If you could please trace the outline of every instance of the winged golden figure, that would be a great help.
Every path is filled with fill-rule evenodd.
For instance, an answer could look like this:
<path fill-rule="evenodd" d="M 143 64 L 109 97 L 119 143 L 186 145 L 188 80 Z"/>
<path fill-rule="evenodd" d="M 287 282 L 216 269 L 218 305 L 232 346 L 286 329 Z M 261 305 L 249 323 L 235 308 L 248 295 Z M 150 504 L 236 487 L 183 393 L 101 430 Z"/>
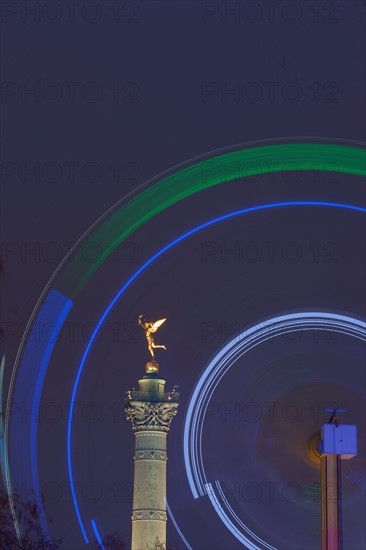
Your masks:
<path fill-rule="evenodd" d="M 158 348 L 167 349 L 165 345 L 161 345 L 155 344 L 152 334 L 156 332 L 161 325 L 167 320 L 164 318 L 154 322 L 147 322 L 141 314 L 138 319 L 139 325 L 143 328 L 148 344 L 148 348 L 151 354 L 153 361 L 155 361 L 154 349 Z"/>

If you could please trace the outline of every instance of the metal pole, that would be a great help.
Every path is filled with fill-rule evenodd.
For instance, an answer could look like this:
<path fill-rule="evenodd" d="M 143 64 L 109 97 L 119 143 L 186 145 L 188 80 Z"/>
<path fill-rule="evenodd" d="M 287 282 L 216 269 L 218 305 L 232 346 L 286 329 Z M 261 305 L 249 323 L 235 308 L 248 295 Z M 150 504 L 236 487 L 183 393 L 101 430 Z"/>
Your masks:
<path fill-rule="evenodd" d="M 339 497 L 341 489 L 339 475 L 339 467 L 340 459 L 339 455 L 323 455 L 321 458 L 321 483 L 322 505 L 322 550 L 341 550 L 340 537 L 340 501 Z"/>

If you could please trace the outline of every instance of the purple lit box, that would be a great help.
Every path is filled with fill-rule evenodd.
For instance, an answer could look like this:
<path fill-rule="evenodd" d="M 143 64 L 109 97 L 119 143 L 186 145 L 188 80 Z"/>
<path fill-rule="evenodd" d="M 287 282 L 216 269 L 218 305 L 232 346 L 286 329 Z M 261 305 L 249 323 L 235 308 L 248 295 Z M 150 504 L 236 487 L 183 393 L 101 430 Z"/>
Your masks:
<path fill-rule="evenodd" d="M 357 455 L 357 429 L 356 425 L 351 425 L 341 424 L 337 426 L 334 423 L 322 424 L 321 436 L 322 442 L 322 450 L 323 454 L 339 454 L 344 459 L 349 459 Z"/>

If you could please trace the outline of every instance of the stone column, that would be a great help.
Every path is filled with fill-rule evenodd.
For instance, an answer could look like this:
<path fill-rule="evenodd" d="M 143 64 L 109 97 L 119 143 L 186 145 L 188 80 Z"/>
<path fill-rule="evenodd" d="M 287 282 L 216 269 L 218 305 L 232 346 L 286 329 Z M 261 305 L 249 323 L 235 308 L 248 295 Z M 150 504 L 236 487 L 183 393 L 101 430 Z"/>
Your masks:
<path fill-rule="evenodd" d="M 133 429 L 135 433 L 134 476 L 133 508 L 132 517 L 132 537 L 131 550 L 166 550 L 166 523 L 167 519 L 165 502 L 166 494 L 167 435 L 173 417 L 177 412 L 179 394 L 174 391 L 168 393 L 164 392 L 165 382 L 156 372 L 149 372 L 139 382 L 140 391 L 132 390 L 127 393 L 125 409 L 127 419 L 131 420 Z"/>

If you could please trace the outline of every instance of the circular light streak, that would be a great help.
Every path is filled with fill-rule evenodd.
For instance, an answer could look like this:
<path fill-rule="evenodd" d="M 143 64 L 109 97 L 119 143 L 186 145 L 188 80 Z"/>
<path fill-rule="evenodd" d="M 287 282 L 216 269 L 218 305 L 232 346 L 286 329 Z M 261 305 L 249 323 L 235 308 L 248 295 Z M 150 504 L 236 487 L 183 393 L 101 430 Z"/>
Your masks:
<path fill-rule="evenodd" d="M 55 311 L 50 312 L 50 316 L 56 318 L 63 299 L 65 308 L 69 303 L 71 308 L 75 299 L 98 268 L 118 244 L 155 215 L 172 205 L 197 192 L 225 182 L 248 176 L 282 171 L 301 170 L 347 173 L 366 176 L 366 153 L 362 143 L 350 142 L 343 144 L 308 142 L 310 138 L 297 138 L 300 143 L 279 143 L 268 145 L 268 141 L 241 144 L 224 152 L 214 150 L 215 156 L 203 155 L 159 175 L 122 199 L 95 222 L 82 236 L 59 265 L 50 279 L 37 302 L 26 326 L 16 355 L 10 380 L 5 418 L 4 443 L 4 461 L 7 485 L 11 486 L 11 476 L 8 451 L 9 447 L 9 423 L 12 415 L 11 406 L 14 390 L 18 389 L 18 381 L 30 380 L 37 394 L 41 395 L 44 377 L 52 352 L 52 346 L 47 350 L 31 348 L 30 343 L 33 326 L 46 313 L 44 305 L 50 310 L 52 302 L 58 295 L 60 299 Z M 33 428 L 30 443 L 27 438 L 23 443 L 16 438 L 16 429 L 10 432 L 14 449 L 19 449 L 23 468 L 28 469 L 30 464 L 36 464 L 36 444 L 37 430 Z M 87 249 L 89 242 L 99 245 L 104 252 L 98 263 L 90 264 L 83 256 L 82 242 Z M 20 533 L 11 492 L 9 497 L 16 530 Z M 28 353 L 35 367 L 42 361 L 41 367 L 31 368 L 30 362 L 23 357 Z M 38 471 L 36 466 L 27 475 L 37 479 Z M 12 472 L 15 478 L 20 474 L 12 466 Z M 232 166 L 239 167 L 239 172 L 233 173 Z M 126 199 L 130 201 L 126 204 L 122 204 Z M 36 382 L 31 380 L 32 375 Z"/>
<path fill-rule="evenodd" d="M 230 506 L 217 480 L 214 484 L 207 479 L 203 461 L 202 440 L 203 425 L 208 405 L 215 390 L 223 377 L 234 364 L 239 359 L 249 351 L 267 341 L 284 333 L 320 329 L 341 333 L 361 340 L 366 342 L 366 323 L 353 317 L 327 312 L 300 312 L 275 317 L 258 324 L 233 339 L 224 347 L 218 353 L 206 368 L 197 383 L 188 406 L 186 416 L 184 428 L 184 458 L 187 477 L 194 499 L 207 494 L 215 511 L 223 523 L 240 542 L 251 550 L 274 549 L 274 547 L 258 537 L 243 523 Z M 257 547 L 253 539 L 263 545 Z M 221 504 L 215 493 L 215 488 L 221 500 Z"/>
<path fill-rule="evenodd" d="M 71 403 L 75 403 L 78 386 L 83 369 L 91 349 L 92 345 L 96 340 L 97 335 L 110 312 L 122 295 L 138 276 L 142 273 L 157 259 L 176 245 L 192 235 L 207 227 L 242 214 L 279 207 L 292 206 L 312 206 L 333 207 L 366 213 L 366 208 L 356 206 L 337 203 L 310 201 L 298 201 L 296 202 L 270 203 L 272 204 L 255 206 L 229 213 L 211 220 L 194 228 L 172 241 L 161 249 L 155 254 L 133 274 L 117 293 L 111 301 L 100 318 L 94 330 L 89 339 L 78 369 L 72 392 Z M 72 498 L 76 514 L 86 543 L 88 543 L 88 538 L 82 520 L 74 488 L 73 472 L 71 454 L 71 438 L 73 411 L 71 406 L 70 408 L 67 437 L 67 452 L 68 468 Z M 192 491 L 195 496 L 196 499 L 198 494 Z M 189 480 L 190 478 L 188 472 L 187 473 Z"/>

